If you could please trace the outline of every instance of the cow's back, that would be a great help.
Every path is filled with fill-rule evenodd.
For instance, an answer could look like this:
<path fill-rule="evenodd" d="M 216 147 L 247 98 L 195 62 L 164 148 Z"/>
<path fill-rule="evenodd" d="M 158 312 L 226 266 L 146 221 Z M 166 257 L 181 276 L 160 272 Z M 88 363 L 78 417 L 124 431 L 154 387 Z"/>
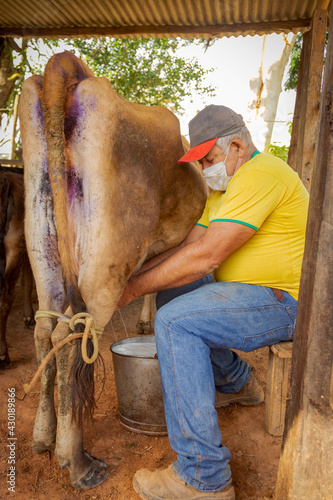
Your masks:
<path fill-rule="evenodd" d="M 67 168 L 75 168 L 83 178 L 89 179 L 89 185 L 102 196 L 104 218 L 109 216 L 109 224 L 117 227 L 122 233 L 121 225 L 125 231 L 121 236 L 128 246 L 135 239 L 140 247 L 144 246 L 149 256 L 175 245 L 182 241 L 201 215 L 206 198 L 206 186 L 201 175 L 192 164 L 178 165 L 178 160 L 184 152 L 178 119 L 167 109 L 160 107 L 148 107 L 132 103 L 122 98 L 112 90 L 110 82 L 103 78 L 90 78 L 81 82 L 73 92 L 68 100 L 66 113 L 68 124 L 76 124 L 72 127 L 64 125 L 67 131 L 66 154 Z M 82 151 L 85 151 L 86 157 L 82 159 Z"/>

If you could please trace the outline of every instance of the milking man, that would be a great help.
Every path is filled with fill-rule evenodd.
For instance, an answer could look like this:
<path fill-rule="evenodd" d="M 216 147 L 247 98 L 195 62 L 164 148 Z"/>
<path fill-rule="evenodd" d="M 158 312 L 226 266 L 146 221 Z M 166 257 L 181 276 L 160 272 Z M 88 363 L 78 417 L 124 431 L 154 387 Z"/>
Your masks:
<path fill-rule="evenodd" d="M 241 116 L 226 106 L 210 105 L 197 114 L 189 123 L 190 149 L 179 161 L 179 169 L 185 162 L 200 161 L 206 182 L 212 190 L 200 219 L 180 245 L 150 260 L 129 280 L 118 306 L 124 306 L 134 299 L 147 293 L 158 292 L 156 302 L 155 334 L 161 375 L 166 420 L 170 444 L 177 455 L 176 461 L 167 468 L 153 472 L 141 468 L 134 476 L 134 489 L 142 499 L 168 499 L 195 500 L 209 498 L 231 500 L 235 499 L 230 466 L 231 452 L 223 445 L 216 409 L 234 403 L 257 405 L 263 401 L 264 393 L 251 371 L 251 366 L 232 349 L 246 352 L 293 338 L 295 326 L 300 278 L 304 248 L 309 196 L 297 173 L 280 159 L 257 150 Z"/>

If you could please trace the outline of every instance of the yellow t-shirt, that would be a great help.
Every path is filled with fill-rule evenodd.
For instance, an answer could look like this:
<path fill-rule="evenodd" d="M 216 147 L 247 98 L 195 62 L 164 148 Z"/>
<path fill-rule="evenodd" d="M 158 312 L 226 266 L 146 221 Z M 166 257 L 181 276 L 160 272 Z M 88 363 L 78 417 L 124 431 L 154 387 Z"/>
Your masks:
<path fill-rule="evenodd" d="M 290 168 L 285 162 L 271 155 L 261 153 L 254 156 L 238 170 L 231 180 L 226 191 L 215 191 L 209 196 L 202 216 L 197 223 L 207 228 L 212 221 L 227 221 L 243 224 L 255 229 L 256 233 L 238 249 L 229 256 L 214 272 L 215 281 L 239 282 L 276 288 L 286 291 L 298 300 L 299 285 L 304 248 L 309 196 L 297 173 Z"/>

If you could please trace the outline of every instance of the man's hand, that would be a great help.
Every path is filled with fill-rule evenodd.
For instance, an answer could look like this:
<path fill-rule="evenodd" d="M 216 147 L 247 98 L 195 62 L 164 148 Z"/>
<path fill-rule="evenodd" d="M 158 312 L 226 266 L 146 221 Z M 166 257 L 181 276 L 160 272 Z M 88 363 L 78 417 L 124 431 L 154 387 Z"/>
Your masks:
<path fill-rule="evenodd" d="M 135 277 L 131 277 L 127 283 L 122 295 L 116 307 L 116 309 L 118 309 L 124 307 L 130 303 L 130 302 L 136 298 L 137 298 L 134 293 L 134 287 Z"/>

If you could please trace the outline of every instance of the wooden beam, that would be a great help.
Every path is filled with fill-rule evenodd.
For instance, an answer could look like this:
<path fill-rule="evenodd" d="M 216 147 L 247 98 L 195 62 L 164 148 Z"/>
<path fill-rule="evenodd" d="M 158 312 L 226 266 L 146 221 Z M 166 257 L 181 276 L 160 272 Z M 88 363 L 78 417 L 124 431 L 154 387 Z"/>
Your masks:
<path fill-rule="evenodd" d="M 15 160 L 3 158 L 0 158 L 0 166 L 22 166 L 23 168 L 23 161 L 21 160 Z"/>
<path fill-rule="evenodd" d="M 320 121 L 318 146 L 316 156 L 316 166 L 313 177 L 310 199 L 310 206 L 296 326 L 293 348 L 291 383 L 291 398 L 287 404 L 286 424 L 284 435 L 275 496 L 275 500 L 326 499 L 333 499 L 333 477 L 332 473 L 333 453 L 332 369 L 333 363 L 333 337 L 332 333 L 333 317 L 333 226 L 332 222 L 333 200 L 333 22 L 330 27 L 320 112 Z"/>
<path fill-rule="evenodd" d="M 299 106 L 299 119 L 296 115 L 297 131 L 297 139 L 295 135 L 297 146 L 295 157 L 295 168 L 304 184 L 306 188 L 310 191 L 315 155 L 315 148 L 318 138 L 318 125 L 323 65 L 324 51 L 327 27 L 327 20 L 328 14 L 326 10 L 316 10 L 313 17 L 310 30 L 303 35 L 302 64 L 300 78 L 300 88 L 298 85 L 298 92 L 301 92 Z"/>
<path fill-rule="evenodd" d="M 276 33 L 292 31 L 296 32 L 304 30 L 310 26 L 311 19 L 299 19 L 295 20 L 277 21 L 254 23 L 242 23 L 226 25 L 198 26 L 179 26 L 175 25 L 157 26 L 133 26 L 81 27 L 68 26 L 60 28 L 50 27 L 0 27 L 0 37 L 10 36 L 15 37 L 26 37 L 30 38 L 35 37 L 55 38 L 60 37 L 73 37 L 108 36 L 112 37 L 123 36 L 136 36 L 163 35 L 167 36 L 178 35 L 208 35 L 218 37 L 227 34 L 231 36 L 235 34 L 240 35 L 246 32 L 253 32 L 253 34 L 259 34 Z"/>
<path fill-rule="evenodd" d="M 317 0 L 316 9 L 323 9 L 328 10 L 329 6 L 331 0 Z"/>

